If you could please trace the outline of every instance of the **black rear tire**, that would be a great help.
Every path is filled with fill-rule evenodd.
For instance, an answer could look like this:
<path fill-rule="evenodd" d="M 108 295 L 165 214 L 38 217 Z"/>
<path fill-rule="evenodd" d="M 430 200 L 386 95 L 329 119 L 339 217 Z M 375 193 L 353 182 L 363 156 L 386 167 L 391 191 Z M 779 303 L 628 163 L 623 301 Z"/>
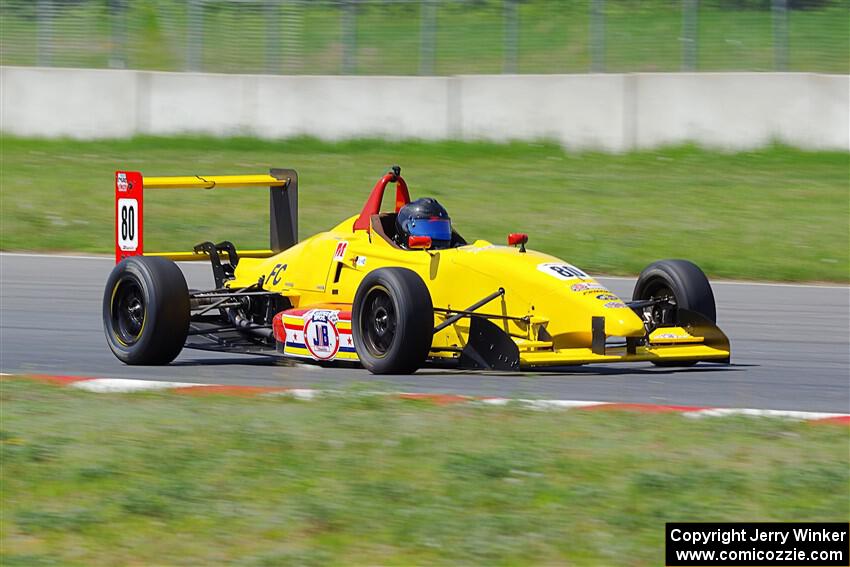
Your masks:
<path fill-rule="evenodd" d="M 167 364 L 176 358 L 182 349 L 189 329 L 190 305 L 187 285 L 183 274 L 177 265 L 168 259 L 157 257 L 134 256 L 125 259 L 114 267 L 108 279 L 104 292 L 102 313 L 104 329 L 108 344 L 114 355 L 126 364 L 135 365 L 160 365 Z"/>
<path fill-rule="evenodd" d="M 699 267 L 687 260 L 662 260 L 651 264 L 640 273 L 632 295 L 632 300 L 643 300 L 657 298 L 671 295 L 676 306 L 700 313 L 712 322 L 716 322 L 716 306 L 714 296 L 708 279 Z M 661 367 L 682 367 L 693 366 L 697 362 L 677 361 L 653 361 L 654 365 Z M 664 323 L 673 323 L 665 312 L 656 316 Z"/>
<path fill-rule="evenodd" d="M 368 274 L 360 284 L 355 296 L 352 313 L 352 332 L 355 346 L 361 364 L 374 374 L 411 374 L 424 364 L 432 343 L 434 323 L 434 314 L 430 292 L 421 277 L 411 270 L 404 268 L 380 268 Z"/>

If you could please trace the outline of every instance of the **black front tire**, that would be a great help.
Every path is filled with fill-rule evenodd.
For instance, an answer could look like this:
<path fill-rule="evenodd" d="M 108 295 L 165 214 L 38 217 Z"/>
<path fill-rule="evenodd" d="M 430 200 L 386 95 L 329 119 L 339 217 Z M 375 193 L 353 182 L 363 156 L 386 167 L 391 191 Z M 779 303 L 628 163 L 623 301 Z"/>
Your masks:
<path fill-rule="evenodd" d="M 156 257 L 134 256 L 125 259 L 114 267 L 109 277 L 104 291 L 102 317 L 107 342 L 114 355 L 128 365 L 162 365 L 170 363 L 182 350 L 189 329 L 190 305 L 187 284 L 181 271 L 175 263 L 165 258 Z"/>
<path fill-rule="evenodd" d="M 434 314 L 430 292 L 421 277 L 411 270 L 404 268 L 381 268 L 369 273 L 360 284 L 354 299 L 352 314 L 352 332 L 356 350 L 361 363 L 373 374 L 411 374 L 424 364 L 432 343 L 434 323 Z"/>
<path fill-rule="evenodd" d="M 714 295 L 708 279 L 699 267 L 687 260 L 662 260 L 651 264 L 640 273 L 632 295 L 632 300 L 640 300 L 651 299 L 665 294 L 669 290 L 675 300 L 676 306 L 700 313 L 711 321 L 716 323 L 716 308 Z"/>
<path fill-rule="evenodd" d="M 716 306 L 714 296 L 708 279 L 699 267 L 687 260 L 662 260 L 651 264 L 640 273 L 632 295 L 632 300 L 644 300 L 668 296 L 672 295 L 676 308 L 684 308 L 701 314 L 712 322 L 716 322 Z M 661 367 L 687 367 L 695 365 L 696 361 L 652 361 L 654 365 Z M 673 323 L 675 318 L 670 311 L 663 313 L 655 313 L 653 317 L 663 324 Z"/>

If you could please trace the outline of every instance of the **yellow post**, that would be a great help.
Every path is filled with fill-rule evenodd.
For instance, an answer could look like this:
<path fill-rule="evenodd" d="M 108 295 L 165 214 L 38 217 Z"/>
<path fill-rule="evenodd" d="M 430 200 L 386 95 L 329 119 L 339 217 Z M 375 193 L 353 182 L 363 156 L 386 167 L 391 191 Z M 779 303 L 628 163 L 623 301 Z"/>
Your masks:
<path fill-rule="evenodd" d="M 266 174 L 255 174 L 251 175 L 198 176 L 150 177 L 143 177 L 144 189 L 206 189 L 234 187 L 279 186 L 284 186 L 288 180 L 282 180 Z"/>

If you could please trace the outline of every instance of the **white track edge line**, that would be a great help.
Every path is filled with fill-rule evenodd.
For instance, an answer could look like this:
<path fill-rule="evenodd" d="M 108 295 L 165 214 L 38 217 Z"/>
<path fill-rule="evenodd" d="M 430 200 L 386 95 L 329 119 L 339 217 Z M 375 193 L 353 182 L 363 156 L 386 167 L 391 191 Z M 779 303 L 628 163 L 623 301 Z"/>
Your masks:
<path fill-rule="evenodd" d="M 813 283 L 800 284 L 773 282 L 738 280 L 712 280 L 711 285 L 743 285 L 777 287 L 804 288 L 829 289 L 840 289 L 850 291 L 850 285 L 823 284 Z M 50 259 L 106 260 L 115 260 L 110 256 L 49 254 L 8 252 L 0 252 L 0 256 L 39 258 Z M 612 276 L 598 275 L 593 277 L 597 279 L 603 279 L 623 281 L 635 281 L 636 277 Z M 199 262 L 187 262 L 186 263 L 196 264 Z"/>
<path fill-rule="evenodd" d="M 737 280 L 716 280 L 712 279 L 710 282 L 712 286 L 717 285 L 727 285 L 777 287 L 813 289 L 838 289 L 850 291 L 850 285 L 845 285 L 810 283 L 801 284 L 759 281 Z M 601 280 L 606 280 L 627 281 L 634 282 L 637 277 L 611 276 L 599 275 L 594 278 Z"/>
<path fill-rule="evenodd" d="M 69 259 L 92 260 L 114 260 L 114 257 L 107 256 L 83 255 L 49 254 L 30 253 L 18 252 L 4 252 L 0 252 L 0 256 L 35 258 L 52 259 Z"/>
<path fill-rule="evenodd" d="M 848 414 L 789 410 L 777 410 L 745 408 L 708 408 L 682 413 L 686 417 L 694 418 L 715 417 L 744 416 L 751 417 L 771 417 L 800 420 L 815 420 L 836 418 L 849 416 Z"/>
<path fill-rule="evenodd" d="M 97 393 L 131 393 L 136 392 L 165 390 L 201 386 L 206 386 L 206 384 L 177 382 L 153 381 L 130 379 L 96 378 L 91 379 L 85 379 L 70 383 L 69 386 L 86 391 Z"/>

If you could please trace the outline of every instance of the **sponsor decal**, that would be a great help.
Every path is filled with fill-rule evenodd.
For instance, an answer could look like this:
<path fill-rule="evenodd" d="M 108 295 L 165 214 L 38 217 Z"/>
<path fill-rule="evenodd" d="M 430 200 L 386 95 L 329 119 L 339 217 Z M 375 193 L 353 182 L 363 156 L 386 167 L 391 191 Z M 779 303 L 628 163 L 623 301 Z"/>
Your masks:
<path fill-rule="evenodd" d="M 610 291 L 604 288 L 599 288 L 601 289 L 595 289 L 589 290 L 582 292 L 582 295 L 599 295 L 601 291 L 602 292 L 606 293 L 610 293 Z"/>
<path fill-rule="evenodd" d="M 627 306 L 623 303 L 619 301 L 614 301 L 612 302 L 606 303 L 604 307 L 613 309 L 618 308 L 626 308 Z"/>
<path fill-rule="evenodd" d="M 367 258 L 364 256 L 357 256 L 355 260 L 355 265 L 359 267 L 365 266 L 367 262 Z"/>
<path fill-rule="evenodd" d="M 266 280 L 270 282 L 274 285 L 278 285 L 280 282 L 280 280 L 287 268 L 287 264 L 276 264 L 272 269 L 269 274 Z"/>
<path fill-rule="evenodd" d="M 345 255 L 347 249 L 348 243 L 347 241 L 340 241 L 337 245 L 333 257 L 333 261 L 342 261 Z"/>
<path fill-rule="evenodd" d="M 596 296 L 596 299 L 604 301 L 619 301 L 618 297 L 614 295 L 609 293 L 604 293 L 606 294 L 601 294 Z"/>
<path fill-rule="evenodd" d="M 653 339 L 686 339 L 691 336 L 672 333 L 662 333 L 653 337 Z"/>
<path fill-rule="evenodd" d="M 116 186 L 119 192 L 125 192 L 130 189 L 130 185 L 128 182 L 126 173 L 120 172 L 116 174 Z"/>
<path fill-rule="evenodd" d="M 579 279 L 590 279 L 590 276 L 578 268 L 567 263 L 561 262 L 556 263 L 542 263 L 537 266 L 538 270 L 564 281 Z"/>
<path fill-rule="evenodd" d="M 340 346 L 340 336 L 336 324 L 339 319 L 339 311 L 323 310 L 315 310 L 306 318 L 303 330 L 305 344 L 312 357 L 317 360 L 332 360 L 336 355 Z"/>
<path fill-rule="evenodd" d="M 577 292 L 582 291 L 586 293 L 591 293 L 606 292 L 609 290 L 600 284 L 594 282 L 590 282 L 584 283 L 580 283 L 572 284 L 570 289 Z"/>

